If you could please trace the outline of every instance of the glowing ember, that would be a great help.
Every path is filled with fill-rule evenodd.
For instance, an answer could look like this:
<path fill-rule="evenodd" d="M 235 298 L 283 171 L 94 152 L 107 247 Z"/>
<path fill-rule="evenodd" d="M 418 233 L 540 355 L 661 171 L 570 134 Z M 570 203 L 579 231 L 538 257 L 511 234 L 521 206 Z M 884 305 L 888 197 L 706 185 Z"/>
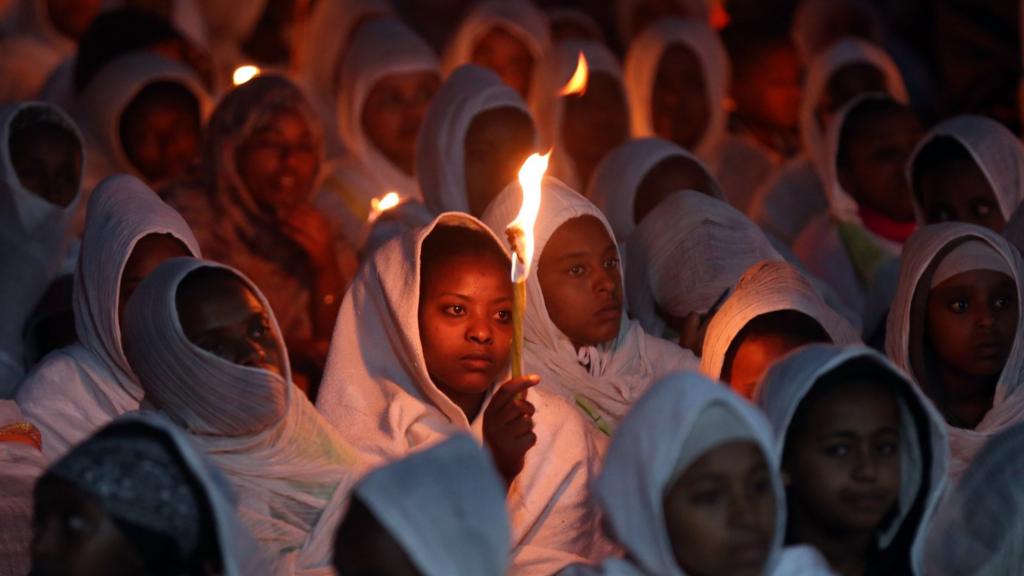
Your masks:
<path fill-rule="evenodd" d="M 566 85 L 559 92 L 559 96 L 578 95 L 582 95 L 586 92 L 589 74 L 589 68 L 588 63 L 582 51 L 579 54 L 576 68 L 572 76 Z"/>
<path fill-rule="evenodd" d="M 529 157 L 523 165 L 519 172 L 518 178 L 523 194 L 521 209 L 515 220 L 509 224 L 506 230 L 512 243 L 516 256 L 513 260 L 513 266 L 512 277 L 513 281 L 523 281 L 528 276 L 534 248 L 534 236 L 533 232 L 535 221 L 539 212 L 541 197 L 541 183 L 548 166 L 550 151 L 545 155 L 534 154 Z"/>
<path fill-rule="evenodd" d="M 232 75 L 232 81 L 234 86 L 239 86 L 251 80 L 260 74 L 260 68 L 254 65 L 243 65 L 235 69 Z"/>
<path fill-rule="evenodd" d="M 390 192 L 379 198 L 373 198 L 371 201 L 371 207 L 373 211 L 378 213 L 386 211 L 393 208 L 399 204 L 401 199 L 398 193 L 394 192 Z"/>

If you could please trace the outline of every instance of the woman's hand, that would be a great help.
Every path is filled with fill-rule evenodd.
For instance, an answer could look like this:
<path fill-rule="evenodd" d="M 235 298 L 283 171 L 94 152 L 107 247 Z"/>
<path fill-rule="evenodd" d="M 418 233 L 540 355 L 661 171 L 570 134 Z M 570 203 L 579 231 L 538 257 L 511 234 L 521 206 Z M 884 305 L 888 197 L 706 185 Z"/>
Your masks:
<path fill-rule="evenodd" d="M 498 389 L 484 413 L 483 429 L 485 442 L 491 451 L 499 471 L 509 487 L 523 468 L 526 452 L 536 444 L 537 438 L 534 432 L 533 415 L 536 409 L 526 398 L 527 390 L 539 383 L 539 376 L 530 375 L 509 380 Z"/>
<path fill-rule="evenodd" d="M 334 251 L 332 230 L 327 220 L 315 207 L 308 203 L 303 203 L 281 218 L 282 231 L 285 236 L 297 244 L 307 256 L 311 265 L 315 271 L 331 270 L 337 273 L 337 259 Z"/>

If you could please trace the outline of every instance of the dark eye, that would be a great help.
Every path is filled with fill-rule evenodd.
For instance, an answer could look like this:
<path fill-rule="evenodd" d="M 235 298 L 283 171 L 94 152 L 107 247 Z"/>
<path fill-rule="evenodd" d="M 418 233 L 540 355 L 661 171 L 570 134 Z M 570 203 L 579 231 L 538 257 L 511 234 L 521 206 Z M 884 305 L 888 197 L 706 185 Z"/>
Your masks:
<path fill-rule="evenodd" d="M 451 316 L 463 316 L 466 312 L 465 307 L 461 305 L 452 305 L 445 308 L 444 311 L 447 314 Z"/>
<path fill-rule="evenodd" d="M 947 222 L 953 220 L 952 215 L 949 211 L 944 209 L 936 210 L 932 215 L 932 222 Z"/>
<path fill-rule="evenodd" d="M 834 445 L 829 445 L 824 448 L 824 453 L 828 456 L 834 458 L 844 458 L 848 455 L 850 451 L 848 446 L 844 444 L 832 444 Z"/>
<path fill-rule="evenodd" d="M 572 265 L 568 270 L 569 276 L 576 277 L 582 276 L 585 272 L 585 267 L 581 265 Z"/>
<path fill-rule="evenodd" d="M 969 309 L 969 305 L 967 301 L 963 299 L 957 299 L 949 302 L 949 309 L 956 314 L 960 314 L 965 312 Z"/>
<path fill-rule="evenodd" d="M 993 304 L 995 308 L 1000 310 L 1009 308 L 1013 303 L 1013 297 L 1003 296 L 995 299 Z"/>
<path fill-rule="evenodd" d="M 611 258 L 606 260 L 603 264 L 605 269 L 611 269 L 619 267 L 619 258 Z"/>
<path fill-rule="evenodd" d="M 511 312 L 507 310 L 502 310 L 496 313 L 496 317 L 499 321 L 504 323 L 511 321 Z"/>
<path fill-rule="evenodd" d="M 883 442 L 876 447 L 876 451 L 881 455 L 892 455 L 898 452 L 898 444 L 894 442 Z"/>
<path fill-rule="evenodd" d="M 723 491 L 716 489 L 704 489 L 693 492 L 690 497 L 690 500 L 692 504 L 700 506 L 709 506 L 714 505 L 720 501 L 723 496 Z"/>
<path fill-rule="evenodd" d="M 976 216 L 981 218 L 985 218 L 992 214 L 993 210 L 993 207 L 991 203 L 983 201 L 977 202 L 972 206 L 972 211 Z"/>

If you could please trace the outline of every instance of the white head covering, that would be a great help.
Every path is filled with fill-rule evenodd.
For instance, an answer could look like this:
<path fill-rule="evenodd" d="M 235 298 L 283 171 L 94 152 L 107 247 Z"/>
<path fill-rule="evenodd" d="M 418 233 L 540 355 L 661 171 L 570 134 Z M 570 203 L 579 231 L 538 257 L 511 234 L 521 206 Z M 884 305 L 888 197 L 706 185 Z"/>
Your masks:
<path fill-rule="evenodd" d="M 925 147 L 939 138 L 952 138 L 964 147 L 982 172 L 994 192 L 1003 218 L 1009 221 L 1015 210 L 1024 198 L 1024 148 L 1018 138 L 1003 125 L 989 118 L 975 115 L 961 115 L 946 120 L 935 126 L 920 140 L 907 164 L 907 178 L 913 187 L 915 165 Z M 914 203 L 919 223 L 924 223 L 926 219 L 921 202 L 921 190 L 914 190 Z"/>
<path fill-rule="evenodd" d="M 640 324 L 623 314 L 618 335 L 614 340 L 596 347 L 588 346 L 577 351 L 569 339 L 554 323 L 549 316 L 536 271 L 546 245 L 558 228 L 573 218 L 588 216 L 598 219 L 614 242 L 614 235 L 604 215 L 589 201 L 553 178 L 546 178 L 542 185 L 542 200 L 534 231 L 535 247 L 527 284 L 527 309 L 524 321 L 524 360 L 526 369 L 541 374 L 541 387 L 558 394 L 573 402 L 596 405 L 596 410 L 586 412 L 610 424 L 618 422 L 655 379 L 673 371 L 695 367 L 696 361 L 690 353 L 673 344 L 646 334 Z M 494 230 L 502 233 L 518 212 L 522 194 L 518 183 L 513 183 L 492 202 L 482 219 Z"/>
<path fill-rule="evenodd" d="M 717 186 L 717 180 L 700 159 L 674 143 L 660 138 L 650 137 L 629 140 L 608 153 L 595 170 L 587 191 L 587 197 L 606 215 L 618 241 L 627 242 L 637 225 L 634 208 L 639 186 L 650 171 L 665 159 L 676 157 L 691 160 L 703 169 L 708 179 L 716 187 L 710 192 L 717 198 L 724 198 Z"/>
<path fill-rule="evenodd" d="M 694 53 L 700 63 L 703 72 L 710 117 L 705 131 L 693 152 L 706 162 L 713 163 L 715 154 L 726 133 L 728 116 L 724 105 L 726 100 L 730 75 L 730 63 L 723 44 L 714 29 L 704 20 L 668 18 L 655 22 L 631 42 L 625 61 L 625 83 L 629 95 L 632 133 L 634 137 L 656 136 L 652 115 L 652 96 L 659 66 L 664 55 L 672 46 L 683 45 Z"/>
<path fill-rule="evenodd" d="M 57 107 L 43 103 L 28 102 L 0 109 L 0 299 L 5 309 L 5 317 L 0 329 L 0 356 L 6 356 L 10 365 L 10 371 L 0 367 L 0 398 L 10 397 L 23 376 L 23 332 L 26 321 L 58 271 L 74 234 L 74 221 L 84 210 L 80 192 L 66 207 L 52 204 L 23 186 L 13 165 L 10 140 L 16 124 L 35 126 L 50 124 L 62 128 L 75 138 L 82 156 L 83 168 L 85 159 L 81 135 L 73 122 Z M 81 170 L 74 185 L 79 190 L 82 174 Z"/>
<path fill-rule="evenodd" d="M 859 64 L 868 64 L 878 69 L 885 78 L 887 91 L 892 98 L 904 104 L 908 102 L 908 96 L 900 71 L 889 55 L 881 48 L 867 41 L 851 37 L 845 37 L 836 41 L 826 50 L 817 55 L 808 65 L 799 117 L 800 130 L 803 149 L 810 158 L 821 179 L 827 182 L 828 178 L 825 167 L 830 161 L 825 132 L 826 128 L 819 123 L 817 111 L 831 77 L 838 71 L 848 65 Z"/>
<path fill-rule="evenodd" d="M 338 124 L 343 143 L 347 149 L 361 164 L 367 175 L 379 183 L 381 192 L 396 191 L 404 198 L 420 198 L 420 193 L 414 177 L 405 173 L 391 162 L 373 143 L 363 129 L 362 116 L 367 97 L 377 82 L 390 75 L 424 72 L 438 72 L 439 67 L 436 55 L 426 42 L 400 21 L 389 18 L 377 18 L 363 23 L 353 34 L 348 51 L 341 66 L 337 106 Z"/>
<path fill-rule="evenodd" d="M 511 538 L 508 513 L 505 507 L 506 490 L 489 455 L 468 434 L 460 433 L 432 447 L 370 472 L 358 484 L 353 491 L 401 546 L 424 576 L 474 576 L 486 574 L 504 574 L 507 570 Z"/>
<path fill-rule="evenodd" d="M 33 494 L 36 481 L 45 468 L 44 457 L 38 448 L 14 439 L 13 437 L 30 438 L 38 432 L 21 412 L 15 402 L 8 400 L 0 400 L 0 481 L 4 488 L 0 495 L 0 515 L 4 520 L 0 525 L 0 576 L 19 576 L 28 573 L 31 567 L 31 547 L 33 527 Z"/>
<path fill-rule="evenodd" d="M 755 403 L 764 411 L 776 432 L 775 449 L 779 459 L 784 455 L 790 427 L 801 404 L 819 382 L 829 374 L 853 362 L 870 362 L 890 374 L 901 383 L 896 392 L 900 414 L 900 429 L 901 485 L 898 503 L 898 515 L 879 537 L 880 548 L 888 547 L 901 531 L 910 531 L 911 537 L 899 538 L 911 545 L 909 563 L 916 574 L 923 574 L 923 547 L 930 520 L 940 501 L 945 488 L 949 456 L 945 427 L 941 416 L 908 377 L 881 354 L 864 346 L 839 346 L 824 344 L 815 344 L 798 349 L 773 365 L 762 379 L 755 392 Z M 923 507 L 912 525 L 903 526 L 913 506 L 923 497 Z"/>
<path fill-rule="evenodd" d="M 734 340 L 748 323 L 760 316 L 775 312 L 790 310 L 802 313 L 816 321 L 836 345 L 847 345 L 860 342 L 858 331 L 847 321 L 828 306 L 820 295 L 800 272 L 790 264 L 780 261 L 764 261 L 756 264 L 746 271 L 736 284 L 731 294 L 709 323 L 704 341 L 701 362 L 701 371 L 713 379 L 720 379 L 725 359 Z"/>
<path fill-rule="evenodd" d="M 160 82 L 171 82 L 183 86 L 196 98 L 199 108 L 201 125 L 205 122 L 212 108 L 212 102 L 200 80 L 191 69 L 180 63 L 149 52 L 137 52 L 122 56 L 105 65 L 87 85 L 75 107 L 75 116 L 81 124 L 90 146 L 89 162 L 86 169 L 86 187 L 113 173 L 140 174 L 129 159 L 121 141 L 120 124 L 124 111 L 141 91 L 148 86 Z"/>
<path fill-rule="evenodd" d="M 758 227 L 725 202 L 694 191 L 673 193 L 640 223 L 627 245 L 626 291 L 629 296 L 629 310 L 649 334 L 662 335 L 666 326 L 655 307 L 677 317 L 684 317 L 694 312 L 704 314 L 735 285 L 744 272 L 762 260 L 783 260 Z"/>
<path fill-rule="evenodd" d="M 237 271 L 223 265 L 187 258 L 176 258 L 163 264 L 139 285 L 125 312 L 125 349 L 150 402 L 187 431 L 197 445 L 232 479 L 242 498 L 242 517 L 276 563 L 291 566 L 297 573 L 329 566 L 334 532 L 340 515 L 335 508 L 354 483 L 355 455 L 293 384 L 285 347 L 270 306 L 257 287 Z M 236 365 L 194 345 L 184 334 L 175 300 L 180 286 L 188 275 L 201 269 L 220 269 L 237 276 L 258 298 L 277 336 L 277 347 L 283 367 L 283 377 L 263 369 Z"/>
<path fill-rule="evenodd" d="M 1021 256 L 1007 241 L 990 230 L 966 223 L 946 223 L 923 227 L 909 239 L 903 251 L 899 282 L 887 322 L 886 353 L 900 369 L 913 376 L 920 387 L 927 393 L 932 385 L 923 372 L 923 359 L 915 357 L 914 349 L 923 350 L 925 343 L 911 341 L 911 332 L 920 333 L 917 338 L 923 338 L 923 317 L 915 318 L 914 302 L 920 300 L 916 293 L 922 288 L 930 289 L 932 275 L 949 248 L 965 241 L 976 240 L 988 245 L 1008 263 L 1016 286 L 1018 302 L 1024 301 L 1021 273 L 1022 267 Z M 1024 318 L 1018 318 L 1013 346 L 997 383 L 992 408 L 973 430 L 949 426 L 949 433 L 952 456 L 950 472 L 953 478 L 959 477 L 984 443 L 995 434 L 1024 418 L 1024 395 L 1020 394 L 1024 373 Z"/>
<path fill-rule="evenodd" d="M 520 110 L 530 117 L 530 112 L 525 103 L 515 90 L 503 83 L 494 72 L 469 63 L 457 69 L 450 75 L 432 101 L 420 131 L 417 146 L 417 175 L 427 208 L 436 213 L 451 211 L 468 213 L 470 209 L 466 193 L 465 172 L 465 138 L 473 120 L 482 113 L 501 108 L 511 108 Z"/>
<path fill-rule="evenodd" d="M 1024 497 L 1020 480 L 1024 472 L 1021 447 L 1024 442 L 1024 425 L 1016 424 L 993 436 L 983 447 L 962 478 L 949 494 L 934 521 L 927 545 L 926 563 L 928 574 L 939 576 L 951 576 L 965 574 L 992 576 L 1016 574 L 1024 563 L 1024 521 Z"/>
<path fill-rule="evenodd" d="M 616 20 L 619 40 L 625 45 L 633 39 L 634 34 L 638 35 L 644 30 L 634 30 L 635 25 L 633 21 L 636 7 L 646 0 L 616 0 Z M 672 0 L 679 13 L 679 17 L 700 20 L 708 20 L 710 13 L 708 2 L 704 0 Z"/>
<path fill-rule="evenodd" d="M 542 148 L 553 149 L 549 173 L 561 179 L 575 189 L 581 189 L 572 159 L 566 153 L 562 139 L 562 123 L 564 108 L 564 97 L 558 94 L 573 75 L 577 67 L 580 53 L 586 58 L 591 78 L 595 74 L 604 74 L 621 83 L 622 73 L 617 57 L 603 44 L 589 40 L 576 39 L 565 41 L 553 47 L 535 68 L 529 103 L 534 116 Z M 624 88 L 623 97 L 628 100 Z"/>
<path fill-rule="evenodd" d="M 816 55 L 827 49 L 838 33 L 850 33 L 857 32 L 865 34 L 864 39 L 876 45 L 882 45 L 884 40 L 883 22 L 876 8 L 869 2 L 862 0 L 801 0 L 795 11 L 790 34 L 801 58 L 805 62 L 811 62 Z M 844 20 L 853 14 L 861 20 L 855 24 L 863 26 L 864 30 L 846 29 L 841 28 L 849 24 Z"/>
<path fill-rule="evenodd" d="M 533 57 L 535 65 L 541 61 L 550 46 L 550 37 L 547 18 L 530 0 L 483 0 L 475 4 L 454 33 L 445 49 L 443 56 L 443 68 L 445 75 L 449 75 L 462 65 L 472 62 L 472 55 L 479 41 L 493 29 L 498 28 L 510 34 L 523 43 Z"/>
<path fill-rule="evenodd" d="M 393 460 L 436 443 L 457 432 L 469 431 L 482 443 L 483 416 L 489 396 L 479 414 L 471 423 L 464 412 L 434 384 L 428 373 L 420 335 L 418 315 L 421 268 L 420 256 L 423 243 L 438 226 L 456 226 L 475 230 L 504 249 L 503 243 L 478 220 L 464 213 L 445 213 L 423 228 L 397 236 L 374 252 L 362 269 L 342 303 L 317 403 L 318 410 L 370 462 Z M 527 452 L 524 467 L 513 484 L 507 503 L 511 519 L 514 571 L 530 567 L 532 573 L 552 574 L 567 565 L 595 555 L 600 538 L 596 517 L 589 502 L 589 483 L 597 461 L 595 441 L 576 409 L 534 387 L 527 397 L 536 408 L 533 425 L 539 442 Z"/>
<path fill-rule="evenodd" d="M 604 468 L 596 484 L 596 495 L 606 515 L 611 532 L 626 549 L 630 560 L 643 574 L 684 575 L 675 558 L 667 531 L 663 502 L 666 493 L 691 464 L 713 448 L 727 442 L 741 440 L 752 441 L 759 445 L 771 473 L 771 481 L 776 503 L 772 551 L 764 573 L 770 574 L 779 560 L 783 543 L 785 520 L 785 496 L 778 468 L 778 457 L 774 449 L 772 432 L 767 421 L 755 408 L 722 386 L 694 373 L 679 373 L 662 378 L 642 397 L 622 423 L 609 448 Z"/>

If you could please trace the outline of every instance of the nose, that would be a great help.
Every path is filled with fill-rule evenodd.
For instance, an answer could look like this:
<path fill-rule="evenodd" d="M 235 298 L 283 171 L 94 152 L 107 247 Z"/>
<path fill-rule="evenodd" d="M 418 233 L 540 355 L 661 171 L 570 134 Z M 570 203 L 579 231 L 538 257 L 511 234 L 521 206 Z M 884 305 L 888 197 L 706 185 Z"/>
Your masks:
<path fill-rule="evenodd" d="M 854 471 L 854 478 L 861 481 L 872 482 L 877 479 L 878 466 L 875 458 L 868 449 L 859 449 L 857 453 Z"/>
<path fill-rule="evenodd" d="M 594 286 L 595 293 L 604 294 L 613 292 L 619 283 L 618 270 L 614 268 L 606 268 L 602 266 L 596 276 Z"/>
<path fill-rule="evenodd" d="M 730 523 L 733 527 L 740 528 L 754 528 L 757 524 L 756 506 L 752 496 L 738 494 L 733 496 L 729 512 Z"/>
<path fill-rule="evenodd" d="M 978 308 L 978 312 L 976 318 L 976 323 L 979 328 L 990 328 L 994 325 L 997 312 L 995 308 L 992 303 Z"/>
<path fill-rule="evenodd" d="M 476 344 L 485 345 L 490 345 L 493 341 L 493 333 L 490 324 L 481 319 L 472 322 L 467 329 L 466 336 L 467 340 Z"/>
<path fill-rule="evenodd" d="M 237 363 L 243 366 L 260 368 L 265 364 L 266 352 L 261 345 L 251 340 L 247 340 L 244 346 L 239 350 Z"/>

